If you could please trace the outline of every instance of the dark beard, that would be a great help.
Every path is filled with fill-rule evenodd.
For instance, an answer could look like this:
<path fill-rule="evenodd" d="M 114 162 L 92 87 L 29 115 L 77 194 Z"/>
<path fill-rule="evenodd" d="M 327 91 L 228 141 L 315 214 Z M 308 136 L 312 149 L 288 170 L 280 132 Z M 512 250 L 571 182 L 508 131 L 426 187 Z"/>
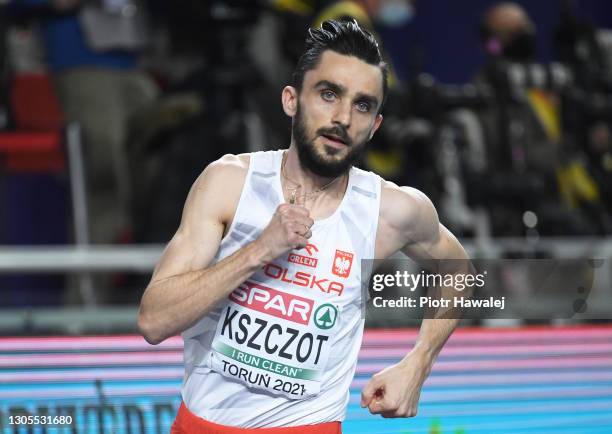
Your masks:
<path fill-rule="evenodd" d="M 307 137 L 303 118 L 299 104 L 297 110 L 292 127 L 292 135 L 296 145 L 300 162 L 302 166 L 311 172 L 321 177 L 334 178 L 346 173 L 354 164 L 360 160 L 364 153 L 366 141 L 356 144 L 351 143 L 346 130 L 340 127 L 324 128 L 318 130 L 315 137 L 325 134 L 331 134 L 339 136 L 349 147 L 349 152 L 344 159 L 335 161 L 329 161 L 321 157 L 315 150 L 313 140 L 309 141 Z M 330 148 L 330 154 L 338 150 Z"/>

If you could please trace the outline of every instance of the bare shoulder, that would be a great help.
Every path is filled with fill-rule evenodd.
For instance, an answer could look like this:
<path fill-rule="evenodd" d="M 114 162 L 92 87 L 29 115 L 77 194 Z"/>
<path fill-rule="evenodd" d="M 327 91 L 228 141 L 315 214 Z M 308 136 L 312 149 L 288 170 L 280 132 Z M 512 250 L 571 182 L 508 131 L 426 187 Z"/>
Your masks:
<path fill-rule="evenodd" d="M 199 176 L 194 183 L 187 199 L 186 210 L 193 211 L 188 213 L 201 218 L 201 216 L 215 214 L 221 223 L 225 224 L 231 220 L 237 206 L 250 164 L 250 154 L 227 154 L 208 165 Z"/>
<path fill-rule="evenodd" d="M 438 220 L 438 216 L 434 206 L 429 198 L 422 192 L 416 188 L 404 186 L 401 187 L 392 182 L 387 181 L 383 181 L 381 199 L 381 203 L 380 218 L 391 226 L 402 231 L 409 231 L 414 230 L 420 232 L 431 230 L 437 230 Z"/>
<path fill-rule="evenodd" d="M 166 248 L 153 274 L 152 282 L 171 276 L 206 267 L 214 257 L 221 242 L 224 231 L 229 225 L 236 209 L 248 170 L 249 160 L 249 154 L 241 155 L 226 155 L 208 165 L 202 172 L 193 184 L 186 200 L 179 228 Z"/>
<path fill-rule="evenodd" d="M 226 154 L 217 160 L 209 164 L 204 170 L 199 178 L 206 178 L 211 181 L 222 181 L 226 182 L 231 180 L 224 178 L 230 178 L 234 176 L 240 176 L 245 177 L 247 173 L 250 160 L 250 154 L 240 154 L 236 155 L 232 154 Z"/>
<path fill-rule="evenodd" d="M 419 190 L 411 187 L 401 187 L 392 182 L 382 180 L 380 213 L 376 241 L 376 257 L 385 258 L 407 245 L 433 239 L 437 236 L 439 229 L 439 222 L 436 210 L 429 198 Z"/>

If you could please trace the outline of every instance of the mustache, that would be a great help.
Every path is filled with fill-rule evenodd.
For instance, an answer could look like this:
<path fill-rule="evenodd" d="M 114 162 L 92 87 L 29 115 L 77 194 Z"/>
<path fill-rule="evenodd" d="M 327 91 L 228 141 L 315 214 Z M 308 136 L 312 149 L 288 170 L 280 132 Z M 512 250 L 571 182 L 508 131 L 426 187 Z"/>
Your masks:
<path fill-rule="evenodd" d="M 346 129 L 339 126 L 327 128 L 321 128 L 317 131 L 317 135 L 333 135 L 339 137 L 347 146 L 352 146 L 352 142 L 348 135 Z"/>

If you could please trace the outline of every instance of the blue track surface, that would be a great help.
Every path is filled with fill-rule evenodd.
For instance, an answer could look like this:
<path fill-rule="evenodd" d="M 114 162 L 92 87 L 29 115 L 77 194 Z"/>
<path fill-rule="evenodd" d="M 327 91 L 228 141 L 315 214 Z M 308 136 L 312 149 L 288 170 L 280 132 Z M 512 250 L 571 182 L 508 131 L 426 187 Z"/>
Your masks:
<path fill-rule="evenodd" d="M 413 346 L 417 331 L 410 329 L 366 332 L 343 431 L 347 434 L 376 433 L 418 434 L 527 433 L 549 434 L 612 434 L 612 326 L 551 328 L 545 327 L 498 330 L 474 329 L 458 330 L 446 345 L 422 391 L 418 416 L 410 419 L 384 419 L 359 408 L 360 391 L 371 375 L 389 364 L 396 362 Z M 182 374 L 182 341 L 175 337 L 156 347 L 149 346 L 138 336 L 113 336 L 67 338 L 0 338 L 0 433 L 159 433 L 167 432 L 180 402 L 179 391 Z M 73 417 L 73 426 L 36 426 L 29 432 L 27 427 L 11 425 L 9 416 L 28 415 L 69 415 Z"/>

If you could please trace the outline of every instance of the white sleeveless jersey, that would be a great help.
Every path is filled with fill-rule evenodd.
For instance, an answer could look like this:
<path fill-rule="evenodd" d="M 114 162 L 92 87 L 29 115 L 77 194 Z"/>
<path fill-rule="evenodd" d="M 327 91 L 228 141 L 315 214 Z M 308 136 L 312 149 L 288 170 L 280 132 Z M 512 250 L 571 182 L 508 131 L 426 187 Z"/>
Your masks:
<path fill-rule="evenodd" d="M 181 396 L 191 412 L 209 421 L 221 424 L 246 428 L 291 426 L 344 420 L 349 397 L 349 387 L 353 377 L 363 332 L 361 277 L 361 259 L 373 259 L 381 193 L 381 179 L 375 174 L 352 167 L 344 199 L 332 215 L 314 223 L 308 247 L 285 254 L 261 268 L 195 325 L 183 333 L 185 373 Z M 232 225 L 223 240 L 213 263 L 221 260 L 257 238 L 270 221 L 278 205 L 284 202 L 280 178 L 283 150 L 251 153 L 249 168 Z"/>

